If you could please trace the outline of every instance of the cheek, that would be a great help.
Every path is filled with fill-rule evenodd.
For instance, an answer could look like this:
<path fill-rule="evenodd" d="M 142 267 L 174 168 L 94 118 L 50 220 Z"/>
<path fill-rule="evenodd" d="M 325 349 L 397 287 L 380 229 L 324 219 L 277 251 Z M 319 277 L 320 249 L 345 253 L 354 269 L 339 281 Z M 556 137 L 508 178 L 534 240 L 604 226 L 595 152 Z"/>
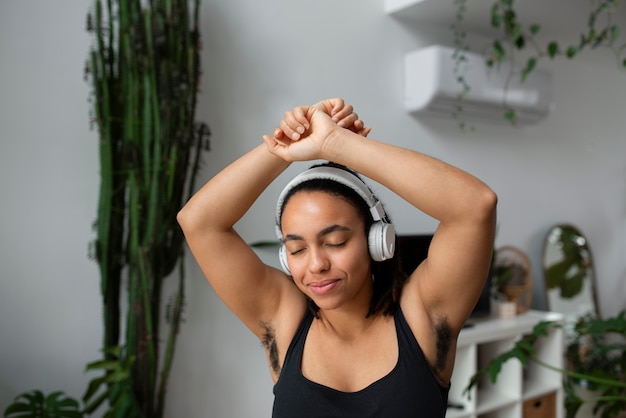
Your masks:
<path fill-rule="evenodd" d="M 366 240 L 364 243 L 355 248 L 353 252 L 345 260 L 346 264 L 346 268 L 354 274 L 366 274 L 370 269 L 370 264 L 371 260 Z"/>
<path fill-rule="evenodd" d="M 364 239 L 356 241 L 339 253 L 335 254 L 331 259 L 334 268 L 339 269 L 351 275 L 356 275 L 367 274 L 370 268 L 371 259 L 370 259 L 367 241 Z"/>

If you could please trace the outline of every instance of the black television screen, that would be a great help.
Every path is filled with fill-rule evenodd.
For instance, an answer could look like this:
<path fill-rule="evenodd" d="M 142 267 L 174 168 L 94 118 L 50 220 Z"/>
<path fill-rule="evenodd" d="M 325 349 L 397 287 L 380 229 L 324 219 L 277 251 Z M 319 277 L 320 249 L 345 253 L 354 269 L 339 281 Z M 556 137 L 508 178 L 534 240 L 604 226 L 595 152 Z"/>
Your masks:
<path fill-rule="evenodd" d="M 433 234 L 420 234 L 418 235 L 399 235 L 397 238 L 397 247 L 396 249 L 399 260 L 401 270 L 407 275 L 412 273 L 415 269 L 427 256 L 428 250 Z M 471 315 L 471 318 L 479 318 L 489 316 L 491 312 L 490 294 L 489 290 L 490 284 L 490 280 L 488 280 Z"/>

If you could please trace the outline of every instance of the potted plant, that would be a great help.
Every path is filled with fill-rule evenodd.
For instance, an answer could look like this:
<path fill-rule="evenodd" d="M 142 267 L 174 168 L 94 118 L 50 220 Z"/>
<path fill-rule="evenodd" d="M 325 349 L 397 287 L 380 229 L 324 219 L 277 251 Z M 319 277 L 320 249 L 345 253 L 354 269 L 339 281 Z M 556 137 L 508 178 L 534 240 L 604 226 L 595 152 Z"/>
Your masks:
<path fill-rule="evenodd" d="M 53 392 L 46 396 L 38 389 L 18 395 L 15 399 L 5 410 L 3 416 L 6 418 L 81 418 L 84 416 L 80 409 L 79 402 L 73 398 L 67 397 L 62 391 Z"/>
<path fill-rule="evenodd" d="M 81 410 L 77 401 L 57 391 L 45 397 L 41 391 L 27 392 L 18 396 L 5 412 L 8 417 L 79 417 L 90 414 L 106 403 L 105 417 L 163 417 L 167 385 L 182 317 L 184 294 L 184 238 L 176 220 L 176 213 L 193 192 L 202 152 L 208 149 L 209 126 L 195 121 L 196 99 L 200 76 L 199 0 L 157 0 L 146 2 L 139 0 L 95 0 L 87 19 L 87 29 L 94 36 L 85 71 L 93 89 L 92 116 L 98 131 L 100 162 L 100 192 L 95 226 L 96 236 L 90 252 L 99 266 L 103 309 L 103 358 L 87 364 L 87 371 L 101 372 L 89 384 L 83 397 L 85 405 Z M 162 296 L 163 281 L 171 275 L 178 279 L 177 292 L 167 299 Z M 161 327 L 163 307 L 166 312 L 167 328 L 163 339 Z"/>
<path fill-rule="evenodd" d="M 103 358 L 90 364 L 88 368 L 102 373 L 91 381 L 84 397 L 87 413 L 107 402 L 111 415 L 129 417 L 162 417 L 169 374 L 182 315 L 184 295 L 184 237 L 176 221 L 176 213 L 192 193 L 202 151 L 207 149 L 209 129 L 206 125 L 195 121 L 196 99 L 200 76 L 199 0 L 156 0 L 148 2 L 137 0 L 95 0 L 87 20 L 93 41 L 85 73 L 93 89 L 93 118 L 99 134 L 100 173 L 101 183 L 92 255 L 99 266 L 103 308 Z M 171 276 L 178 281 L 176 293 L 168 298 L 162 295 L 163 281 Z M 167 329 L 161 329 L 163 309 L 166 313 Z"/>
<path fill-rule="evenodd" d="M 590 315 L 580 317 L 568 339 L 566 352 L 567 366 L 562 368 L 541 361 L 536 357 L 535 343 L 543 337 L 547 336 L 552 328 L 562 327 L 561 323 L 547 321 L 543 321 L 536 325 L 531 333 L 515 343 L 511 349 L 494 358 L 474 375 L 465 389 L 467 393 L 485 376 L 489 376 L 492 383 L 496 382 L 503 364 L 512 359 L 516 359 L 526 366 L 530 361 L 562 374 L 564 383 L 566 418 L 574 418 L 584 404 L 590 404 L 594 415 L 603 418 L 617 418 L 626 412 L 626 311 L 622 311 L 618 315 L 604 319 Z M 581 387 L 590 389 L 586 392 L 576 389 Z"/>
<path fill-rule="evenodd" d="M 527 256 L 520 250 L 511 246 L 505 246 L 494 250 L 491 272 L 492 297 L 496 302 L 499 316 L 505 318 L 509 318 L 529 310 L 531 299 L 531 291 L 532 281 L 530 278 L 530 263 Z"/>

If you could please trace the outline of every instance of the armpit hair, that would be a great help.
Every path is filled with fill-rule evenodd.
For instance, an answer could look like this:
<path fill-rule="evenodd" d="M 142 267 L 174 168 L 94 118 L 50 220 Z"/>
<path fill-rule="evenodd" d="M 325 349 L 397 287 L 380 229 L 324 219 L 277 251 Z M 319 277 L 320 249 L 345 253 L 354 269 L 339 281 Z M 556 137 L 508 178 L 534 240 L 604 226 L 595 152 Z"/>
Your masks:
<path fill-rule="evenodd" d="M 453 338 L 452 330 L 447 317 L 443 316 L 438 318 L 435 325 L 436 343 L 437 356 L 436 357 L 435 370 L 439 372 L 443 371 L 446 365 L 447 360 L 452 347 L 451 346 Z"/>
<path fill-rule="evenodd" d="M 271 369 L 276 375 L 280 374 L 281 369 L 279 364 L 278 351 L 275 331 L 270 322 L 260 322 L 260 326 L 262 327 L 263 331 L 261 342 L 268 355 Z"/>

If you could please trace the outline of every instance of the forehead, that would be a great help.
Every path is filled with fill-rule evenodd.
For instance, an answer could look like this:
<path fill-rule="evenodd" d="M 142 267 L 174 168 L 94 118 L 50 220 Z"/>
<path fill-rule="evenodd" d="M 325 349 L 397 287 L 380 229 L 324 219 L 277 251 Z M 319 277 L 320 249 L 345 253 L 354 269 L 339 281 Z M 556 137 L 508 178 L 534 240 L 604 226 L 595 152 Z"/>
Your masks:
<path fill-rule="evenodd" d="M 320 221 L 324 222 L 335 221 L 333 222 L 351 223 L 355 222 L 362 223 L 363 220 L 354 204 L 344 197 L 322 191 L 297 191 L 286 203 L 283 210 L 281 222 L 282 226 L 296 227 L 316 223 Z"/>

